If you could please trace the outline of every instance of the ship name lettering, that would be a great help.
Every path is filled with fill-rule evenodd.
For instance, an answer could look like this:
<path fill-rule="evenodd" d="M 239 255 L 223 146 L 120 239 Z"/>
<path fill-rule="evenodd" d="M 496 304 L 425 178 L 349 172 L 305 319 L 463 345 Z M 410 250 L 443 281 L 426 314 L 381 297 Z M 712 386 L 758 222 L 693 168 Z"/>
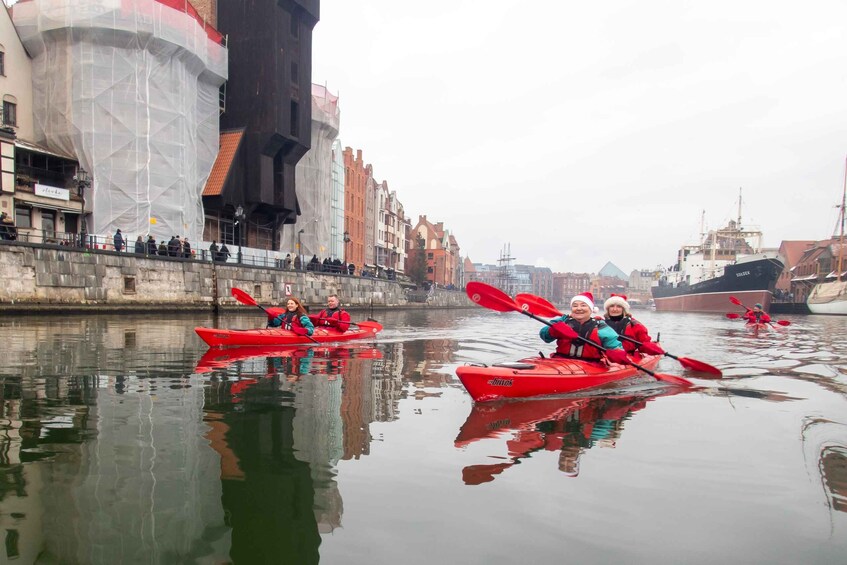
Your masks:
<path fill-rule="evenodd" d="M 748 270 L 749 271 L 745 271 L 737 273 L 736 274 L 737 277 L 745 276 L 750 275 L 750 271 Z"/>

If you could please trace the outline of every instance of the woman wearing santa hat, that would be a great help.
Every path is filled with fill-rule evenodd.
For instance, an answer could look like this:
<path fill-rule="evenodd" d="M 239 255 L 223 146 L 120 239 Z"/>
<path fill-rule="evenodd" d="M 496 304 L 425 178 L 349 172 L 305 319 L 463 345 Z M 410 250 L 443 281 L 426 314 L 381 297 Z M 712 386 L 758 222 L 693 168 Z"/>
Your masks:
<path fill-rule="evenodd" d="M 630 306 L 625 295 L 612 294 L 610 298 L 606 300 L 604 304 L 606 324 L 614 330 L 618 335 L 622 335 L 643 343 L 652 341 L 646 328 L 643 324 L 632 318 L 630 311 Z M 625 351 L 631 355 L 635 354 L 640 347 L 627 340 L 621 340 Z"/>
<path fill-rule="evenodd" d="M 594 306 L 593 295 L 589 292 L 584 292 L 575 296 L 571 300 L 571 313 L 550 320 L 552 326 L 544 326 L 540 331 L 540 336 L 545 342 L 550 343 L 556 340 L 557 346 L 553 357 L 566 357 L 598 360 L 602 358 L 602 352 L 597 348 L 580 341 L 567 338 L 563 326 L 568 326 L 582 337 L 601 345 L 606 349 L 623 349 L 616 333 L 604 321 L 595 319 L 592 315 Z"/>

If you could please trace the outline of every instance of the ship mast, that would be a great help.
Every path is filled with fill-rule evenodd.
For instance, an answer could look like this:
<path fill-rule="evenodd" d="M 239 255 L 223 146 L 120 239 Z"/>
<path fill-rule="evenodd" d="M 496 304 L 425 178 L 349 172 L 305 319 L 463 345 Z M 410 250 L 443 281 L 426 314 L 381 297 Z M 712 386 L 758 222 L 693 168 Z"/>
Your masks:
<path fill-rule="evenodd" d="M 845 204 L 847 204 L 847 159 L 845 162 L 845 175 L 844 186 L 840 208 L 840 232 L 839 239 L 838 270 L 837 279 L 840 283 L 842 279 L 843 247 L 844 243 L 845 221 Z"/>

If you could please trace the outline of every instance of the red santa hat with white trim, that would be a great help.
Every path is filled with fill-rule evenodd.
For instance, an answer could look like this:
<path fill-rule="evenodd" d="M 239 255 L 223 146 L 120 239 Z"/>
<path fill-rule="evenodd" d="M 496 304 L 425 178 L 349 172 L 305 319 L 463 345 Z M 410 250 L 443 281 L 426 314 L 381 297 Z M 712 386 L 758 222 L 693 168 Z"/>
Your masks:
<path fill-rule="evenodd" d="M 580 301 L 588 304 L 589 308 L 593 310 L 595 306 L 594 303 L 594 298 L 592 292 L 584 292 L 574 296 L 570 302 L 571 307 L 576 301 Z"/>
<path fill-rule="evenodd" d="M 605 301 L 604 306 L 606 313 L 608 313 L 609 307 L 612 305 L 617 305 L 621 306 L 624 310 L 624 314 L 630 314 L 630 305 L 627 301 L 627 296 L 622 294 L 618 295 L 613 293 L 610 298 Z"/>

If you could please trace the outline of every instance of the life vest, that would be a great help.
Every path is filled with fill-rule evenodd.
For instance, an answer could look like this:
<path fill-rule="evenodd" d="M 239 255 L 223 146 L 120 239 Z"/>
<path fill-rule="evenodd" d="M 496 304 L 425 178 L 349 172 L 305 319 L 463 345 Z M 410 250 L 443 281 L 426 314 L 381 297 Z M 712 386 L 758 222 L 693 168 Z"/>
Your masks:
<path fill-rule="evenodd" d="M 591 359 L 602 359 L 602 353 L 598 348 L 587 344 L 579 340 L 572 340 L 565 338 L 558 338 L 557 342 L 556 355 L 561 356 L 574 358 Z M 582 337 L 598 344 L 602 343 L 598 331 L 606 323 L 592 318 L 581 324 L 573 318 L 568 317 L 563 321 Z"/>
<path fill-rule="evenodd" d="M 650 341 L 649 335 L 647 335 L 646 328 L 636 320 L 630 316 L 624 316 L 619 320 L 609 318 L 605 319 L 605 323 L 615 331 L 620 336 L 626 336 L 641 342 Z M 636 353 L 639 346 L 625 339 L 620 339 L 621 343 L 626 353 L 632 355 Z M 644 330 L 640 332 L 640 327 Z"/>
<path fill-rule="evenodd" d="M 316 322 L 316 325 L 327 326 L 332 326 L 336 328 L 341 332 L 345 332 L 349 329 L 350 321 L 350 317 L 348 313 L 340 308 L 334 309 L 324 309 L 319 314 L 319 318 Z M 326 319 L 335 319 L 339 322 L 334 325 L 327 322 Z"/>
<path fill-rule="evenodd" d="M 278 317 L 281 323 L 280 327 L 287 330 L 291 331 L 295 325 L 301 328 L 303 328 L 302 322 L 300 320 L 300 315 L 295 312 L 290 312 L 286 311 L 285 313 Z"/>

